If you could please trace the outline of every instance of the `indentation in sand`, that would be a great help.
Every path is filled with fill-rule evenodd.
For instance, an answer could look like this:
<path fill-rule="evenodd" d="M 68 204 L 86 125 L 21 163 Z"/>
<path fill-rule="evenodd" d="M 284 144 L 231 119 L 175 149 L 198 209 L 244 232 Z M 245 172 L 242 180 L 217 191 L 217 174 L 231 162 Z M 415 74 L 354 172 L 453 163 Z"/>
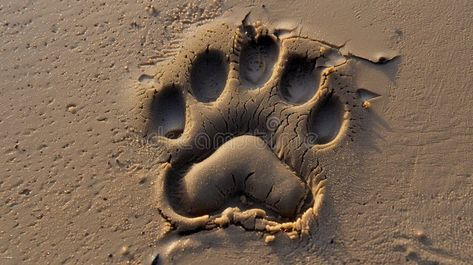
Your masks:
<path fill-rule="evenodd" d="M 336 138 L 340 131 L 344 121 L 345 110 L 343 105 L 340 101 L 338 97 L 334 95 L 331 95 L 325 99 L 325 101 L 311 112 L 309 124 L 309 130 L 313 135 L 317 136 L 316 143 L 319 144 L 326 144 L 330 142 Z"/>
<path fill-rule="evenodd" d="M 271 234 L 282 232 L 292 239 L 308 234 L 317 223 L 325 194 L 326 176 L 318 157 L 327 155 L 326 150 L 334 149 L 351 140 L 350 132 L 357 128 L 364 112 L 352 80 L 350 60 L 355 58 L 343 56 L 337 47 L 313 39 L 286 34 L 284 39 L 277 29 L 271 29 L 258 22 L 248 24 L 246 17 L 238 27 L 225 23 L 210 24 L 197 30 L 171 62 L 156 77 L 162 87 L 152 88 L 153 97 L 143 97 L 141 114 L 149 131 L 158 132 L 156 151 L 159 162 L 156 167 L 156 201 L 159 212 L 171 225 L 171 230 L 188 233 L 234 225 Z M 370 91 L 357 90 L 364 95 Z"/>
<path fill-rule="evenodd" d="M 277 60 L 279 53 L 279 49 L 278 45 L 274 39 L 268 36 L 262 36 L 257 38 L 253 38 L 242 45 L 240 56 L 239 68 L 242 86 L 246 88 L 258 88 L 268 81 L 272 73 L 273 67 Z"/>
<path fill-rule="evenodd" d="M 187 206 L 186 211 L 193 215 L 200 215 L 210 213 L 220 209 L 233 197 L 243 195 L 274 210 L 283 217 L 293 218 L 297 211 L 298 205 L 303 202 L 307 191 L 305 185 L 302 180 L 276 157 L 263 140 L 255 136 L 239 136 L 225 143 L 210 156 L 201 162 L 193 165 L 182 179 L 182 187 L 179 191 L 182 198 L 181 204 Z M 222 161 L 226 161 L 225 167 L 222 166 Z"/>
<path fill-rule="evenodd" d="M 307 58 L 299 56 L 291 56 L 287 62 L 283 71 L 280 84 L 279 86 L 282 97 L 288 102 L 298 104 L 306 102 L 312 97 L 313 97 L 318 87 L 316 81 L 320 79 L 315 76 L 315 60 L 310 60 Z"/>
<path fill-rule="evenodd" d="M 150 109 L 150 121 L 148 124 L 148 134 L 155 134 L 173 139 L 177 138 L 183 133 L 185 122 L 185 103 L 181 92 L 179 88 L 173 85 L 173 86 L 166 87 L 156 93 L 152 98 Z"/>
<path fill-rule="evenodd" d="M 222 92 L 227 80 L 228 68 L 227 63 L 225 60 L 225 55 L 221 52 L 217 50 L 212 50 L 206 49 L 203 53 L 199 54 L 193 64 L 191 70 L 191 85 L 193 94 L 200 102 L 210 102 L 216 100 Z"/>

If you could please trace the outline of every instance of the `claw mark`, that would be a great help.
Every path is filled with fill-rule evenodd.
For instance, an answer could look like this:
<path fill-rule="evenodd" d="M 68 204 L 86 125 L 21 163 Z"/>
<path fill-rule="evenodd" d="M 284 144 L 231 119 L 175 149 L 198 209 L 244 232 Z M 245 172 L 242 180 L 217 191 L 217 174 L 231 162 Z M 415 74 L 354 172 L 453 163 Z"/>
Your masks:
<path fill-rule="evenodd" d="M 265 198 L 265 202 L 266 200 L 269 196 L 273 190 L 274 186 L 273 184 L 270 189 L 266 195 Z"/>
<path fill-rule="evenodd" d="M 256 173 L 255 172 L 251 172 L 245 177 L 244 182 L 244 186 L 246 187 L 247 180 L 252 176 Z"/>

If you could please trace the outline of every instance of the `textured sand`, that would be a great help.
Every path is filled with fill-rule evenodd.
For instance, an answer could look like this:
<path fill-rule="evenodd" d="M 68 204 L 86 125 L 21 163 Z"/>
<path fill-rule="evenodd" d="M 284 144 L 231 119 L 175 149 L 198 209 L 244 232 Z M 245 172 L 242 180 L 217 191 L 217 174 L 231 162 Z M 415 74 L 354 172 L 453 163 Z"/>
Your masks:
<path fill-rule="evenodd" d="M 160 261 L 181 264 L 239 264 L 246 263 L 293 264 L 469 264 L 473 263 L 473 234 L 472 171 L 473 129 L 471 85 L 473 81 L 472 13 L 473 5 L 470 1 L 440 2 L 411 1 L 407 2 L 336 1 L 176 1 L 171 3 L 144 1 L 104 1 L 89 2 L 65 1 L 3 1 L 0 5 L 0 139 L 1 143 L 0 192 L 0 264 L 149 264 L 158 253 Z M 309 239 L 292 240 L 283 235 L 269 236 L 237 226 L 198 232 L 188 236 L 168 235 L 169 225 L 158 211 L 156 186 L 157 176 L 152 171 L 161 158 L 143 137 L 136 123 L 136 87 L 151 86 L 158 68 L 175 57 L 180 47 L 199 26 L 203 27 L 219 19 L 241 19 L 251 9 L 254 16 L 289 29 L 299 26 L 298 33 L 339 47 L 345 55 L 360 58 L 354 65 L 356 86 L 380 95 L 367 109 L 362 129 L 357 130 L 353 141 L 336 149 L 330 159 L 321 160 L 327 175 L 326 194 L 317 223 Z M 382 57 L 390 60 L 394 55 L 398 57 L 384 64 L 372 65 Z"/>

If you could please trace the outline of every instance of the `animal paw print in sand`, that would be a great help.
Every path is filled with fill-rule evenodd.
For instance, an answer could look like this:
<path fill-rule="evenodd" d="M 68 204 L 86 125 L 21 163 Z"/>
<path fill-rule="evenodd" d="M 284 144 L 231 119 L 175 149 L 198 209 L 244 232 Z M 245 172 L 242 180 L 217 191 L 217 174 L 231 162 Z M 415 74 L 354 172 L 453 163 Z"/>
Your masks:
<path fill-rule="evenodd" d="M 326 179 L 318 158 L 328 151 L 351 141 L 349 131 L 356 127 L 356 120 L 363 112 L 360 96 L 351 87 L 352 82 L 347 59 L 335 47 L 301 36 L 280 37 L 277 30 L 268 28 L 258 22 L 250 25 L 244 21 L 240 26 L 232 26 L 225 23 L 200 29 L 186 41 L 180 53 L 162 69 L 162 74 L 157 76 L 160 85 L 142 94 L 142 116 L 146 125 L 145 135 L 156 140 L 156 153 L 162 160 L 157 170 L 156 201 L 159 211 L 175 230 L 187 233 L 235 225 L 251 230 L 273 233 L 283 232 L 292 238 L 308 233 L 317 220 L 324 198 Z"/>

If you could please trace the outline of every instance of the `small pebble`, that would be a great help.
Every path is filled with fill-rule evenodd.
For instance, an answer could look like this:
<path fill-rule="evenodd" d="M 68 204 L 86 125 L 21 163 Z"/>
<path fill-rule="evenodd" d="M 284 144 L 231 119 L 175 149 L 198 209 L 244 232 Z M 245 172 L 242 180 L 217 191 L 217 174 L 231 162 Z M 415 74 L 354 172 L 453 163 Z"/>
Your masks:
<path fill-rule="evenodd" d="M 67 111 L 73 114 L 76 114 L 77 112 L 77 107 L 74 105 L 68 105 L 67 107 Z"/>
<path fill-rule="evenodd" d="M 120 254 L 124 256 L 128 255 L 130 253 L 129 251 L 129 247 L 125 245 L 126 246 L 122 246 L 120 250 Z"/>
<path fill-rule="evenodd" d="M 273 235 L 267 235 L 265 238 L 265 243 L 268 244 L 271 242 L 275 240 L 275 236 Z"/>
<path fill-rule="evenodd" d="M 420 229 L 416 229 L 415 231 L 414 229 L 414 237 L 418 240 L 424 240 L 426 237 L 426 235 L 424 231 Z"/>

